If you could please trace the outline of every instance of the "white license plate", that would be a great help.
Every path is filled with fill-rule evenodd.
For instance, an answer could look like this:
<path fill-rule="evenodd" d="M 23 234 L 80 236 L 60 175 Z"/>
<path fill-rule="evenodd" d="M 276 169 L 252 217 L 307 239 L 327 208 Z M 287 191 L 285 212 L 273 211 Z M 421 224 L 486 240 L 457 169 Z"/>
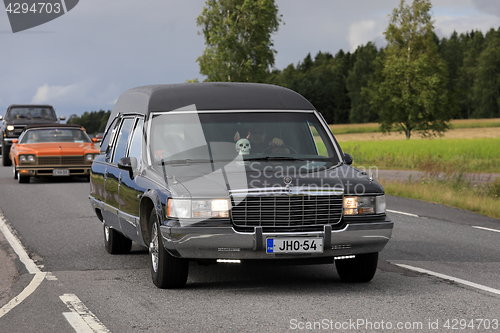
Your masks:
<path fill-rule="evenodd" d="M 69 169 L 54 169 L 53 172 L 53 176 L 69 176 L 70 174 Z"/>
<path fill-rule="evenodd" d="M 268 253 L 323 253 L 323 238 L 267 238 L 266 251 Z"/>

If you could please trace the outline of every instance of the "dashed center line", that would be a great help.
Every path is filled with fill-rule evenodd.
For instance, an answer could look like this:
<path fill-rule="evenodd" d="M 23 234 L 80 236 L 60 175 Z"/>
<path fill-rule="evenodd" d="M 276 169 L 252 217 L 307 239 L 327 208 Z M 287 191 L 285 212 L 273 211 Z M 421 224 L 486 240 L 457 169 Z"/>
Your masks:
<path fill-rule="evenodd" d="M 426 274 L 461 284 L 474 288 L 500 295 L 500 290 L 489 287 L 472 282 L 447 275 L 431 271 L 424 269 L 403 264 L 395 264 L 398 266 L 404 268 L 421 273 Z"/>
<path fill-rule="evenodd" d="M 500 233 L 500 230 L 496 229 L 493 229 L 484 227 L 476 226 L 472 226 L 473 228 L 485 230 L 489 231 L 496 232 Z"/>
<path fill-rule="evenodd" d="M 387 212 L 398 214 L 409 216 L 415 217 L 419 217 L 419 216 L 414 214 L 398 211 L 386 209 Z"/>

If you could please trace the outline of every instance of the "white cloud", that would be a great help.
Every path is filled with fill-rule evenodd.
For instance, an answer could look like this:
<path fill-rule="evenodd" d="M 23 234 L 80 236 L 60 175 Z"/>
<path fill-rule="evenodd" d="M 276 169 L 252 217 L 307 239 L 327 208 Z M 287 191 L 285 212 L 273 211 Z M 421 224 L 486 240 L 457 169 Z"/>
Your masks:
<path fill-rule="evenodd" d="M 497 16 L 487 15 L 473 14 L 475 15 L 461 16 L 449 16 L 441 15 L 435 17 L 435 26 L 436 34 L 440 37 L 444 37 L 449 38 L 454 30 L 459 34 L 474 30 L 481 30 L 484 34 L 492 28 L 498 29 L 500 25 L 500 21 Z"/>
<path fill-rule="evenodd" d="M 350 47 L 351 52 L 355 51 L 358 46 L 367 44 L 368 42 L 383 39 L 384 37 L 383 33 L 387 25 L 387 19 L 385 18 L 382 20 L 365 20 L 361 21 L 351 24 L 348 30 L 348 40 Z"/>
<path fill-rule="evenodd" d="M 34 97 L 33 98 L 31 103 L 38 104 L 53 104 L 70 100 L 81 94 L 80 88 L 78 84 L 74 84 L 65 86 L 49 86 L 48 84 L 44 84 L 44 85 L 38 88 Z"/>

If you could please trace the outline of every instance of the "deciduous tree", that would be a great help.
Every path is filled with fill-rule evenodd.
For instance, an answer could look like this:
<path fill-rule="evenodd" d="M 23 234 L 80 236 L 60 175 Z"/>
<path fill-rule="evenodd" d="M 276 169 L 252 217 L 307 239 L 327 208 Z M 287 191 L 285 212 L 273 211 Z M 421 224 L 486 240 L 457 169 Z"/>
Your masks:
<path fill-rule="evenodd" d="M 388 42 L 382 65 L 378 73 L 365 90 L 365 95 L 370 102 L 372 108 L 378 113 L 381 129 L 385 132 L 389 131 L 395 127 L 406 134 L 406 139 L 410 138 L 413 131 L 418 131 L 424 136 L 433 133 L 441 133 L 448 128 L 447 122 L 452 118 L 452 109 L 448 95 L 448 77 L 446 64 L 439 55 L 434 30 L 432 18 L 430 13 L 431 5 L 430 0 L 414 0 L 412 4 L 408 5 L 402 0 L 399 7 L 394 9 L 390 19 L 390 23 L 384 34 Z"/>
<path fill-rule="evenodd" d="M 277 31 L 282 18 L 278 14 L 278 7 L 273 0 L 207 0 L 202 12 L 197 19 L 197 24 L 202 27 L 202 33 L 205 38 L 206 47 L 202 55 L 197 59 L 200 67 L 200 73 L 207 76 L 206 81 L 237 82 L 264 82 L 269 70 L 274 64 L 274 56 L 276 52 L 270 36 Z"/>

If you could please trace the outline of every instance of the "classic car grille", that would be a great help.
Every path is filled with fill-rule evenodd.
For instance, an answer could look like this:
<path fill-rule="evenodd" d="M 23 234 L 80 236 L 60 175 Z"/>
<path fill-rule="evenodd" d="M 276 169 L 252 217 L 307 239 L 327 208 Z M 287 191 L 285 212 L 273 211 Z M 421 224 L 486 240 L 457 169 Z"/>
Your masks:
<path fill-rule="evenodd" d="M 267 227 L 298 227 L 318 225 L 333 224 L 340 222 L 342 216 L 343 200 L 342 192 L 336 191 L 296 191 L 288 189 L 283 189 L 278 191 L 264 192 L 257 193 L 253 190 L 245 196 L 240 193 L 231 192 L 231 200 L 232 206 L 231 213 L 233 224 L 240 227 L 258 226 Z"/>
<path fill-rule="evenodd" d="M 42 156 L 38 157 L 38 165 L 79 165 L 84 164 L 84 156 Z"/>

